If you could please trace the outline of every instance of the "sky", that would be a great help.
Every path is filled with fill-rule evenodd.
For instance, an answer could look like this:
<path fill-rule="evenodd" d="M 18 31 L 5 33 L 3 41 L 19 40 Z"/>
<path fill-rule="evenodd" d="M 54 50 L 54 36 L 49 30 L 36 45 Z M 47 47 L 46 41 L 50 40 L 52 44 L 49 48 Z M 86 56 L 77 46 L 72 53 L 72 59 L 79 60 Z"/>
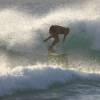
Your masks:
<path fill-rule="evenodd" d="M 58 7 L 56 8 L 62 7 L 66 6 L 65 5 L 72 8 L 79 8 L 86 4 L 86 3 L 90 1 L 91 0 L 0 0 L 0 9 L 2 10 L 7 8 L 7 9 L 11 8 L 16 9 L 23 12 L 23 11 L 28 13 L 32 14 L 36 13 L 34 14 L 43 14 L 47 12 L 48 14 L 48 11 L 51 11 L 49 10 L 54 8 Z"/>

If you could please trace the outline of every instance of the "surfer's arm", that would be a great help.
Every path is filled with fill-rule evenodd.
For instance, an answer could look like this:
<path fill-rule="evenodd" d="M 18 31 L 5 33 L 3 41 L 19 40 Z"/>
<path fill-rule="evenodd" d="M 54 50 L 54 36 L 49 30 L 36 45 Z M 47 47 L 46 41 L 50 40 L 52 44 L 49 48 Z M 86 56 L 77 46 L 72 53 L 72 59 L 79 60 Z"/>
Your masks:
<path fill-rule="evenodd" d="M 64 42 L 66 38 L 67 34 L 64 34 L 63 41 Z"/>
<path fill-rule="evenodd" d="M 51 36 L 50 36 L 43 41 L 45 42 L 51 38 L 53 37 Z"/>
<path fill-rule="evenodd" d="M 70 30 L 71 29 L 67 28 L 66 29 L 64 33 L 64 35 L 63 42 L 64 42 L 67 35 L 69 34 Z"/>

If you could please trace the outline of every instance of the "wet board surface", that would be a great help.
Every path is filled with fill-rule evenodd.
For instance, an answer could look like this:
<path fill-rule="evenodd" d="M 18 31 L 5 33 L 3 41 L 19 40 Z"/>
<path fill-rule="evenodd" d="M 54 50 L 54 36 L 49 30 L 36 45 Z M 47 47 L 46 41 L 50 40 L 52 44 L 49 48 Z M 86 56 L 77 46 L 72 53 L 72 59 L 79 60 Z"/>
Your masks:
<path fill-rule="evenodd" d="M 50 54 L 48 55 L 56 56 L 63 55 L 67 55 L 64 53 L 58 53 L 54 52 L 56 53 L 52 52 L 47 54 Z"/>

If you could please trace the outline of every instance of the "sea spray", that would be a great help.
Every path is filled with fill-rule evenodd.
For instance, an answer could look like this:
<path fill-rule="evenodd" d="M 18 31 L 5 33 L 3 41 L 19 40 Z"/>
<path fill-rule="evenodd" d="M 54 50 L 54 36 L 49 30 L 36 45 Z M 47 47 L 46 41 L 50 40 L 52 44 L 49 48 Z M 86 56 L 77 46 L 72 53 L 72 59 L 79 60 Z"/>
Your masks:
<path fill-rule="evenodd" d="M 4 71 L 0 74 L 0 96 L 6 95 L 10 95 L 16 92 L 17 91 L 24 91 L 33 90 L 31 91 L 38 90 L 42 90 L 47 89 L 54 85 L 56 83 L 65 85 L 64 84 L 72 83 L 74 80 L 79 79 L 84 80 L 88 80 L 92 81 L 93 80 L 97 81 L 99 78 L 100 80 L 100 78 L 99 74 L 94 73 L 90 74 L 82 73 L 72 70 L 67 70 L 63 68 L 59 67 L 61 66 L 48 65 L 36 64 L 38 65 L 28 66 L 18 66 L 14 68 L 8 67 L 6 67 L 2 66 Z"/>

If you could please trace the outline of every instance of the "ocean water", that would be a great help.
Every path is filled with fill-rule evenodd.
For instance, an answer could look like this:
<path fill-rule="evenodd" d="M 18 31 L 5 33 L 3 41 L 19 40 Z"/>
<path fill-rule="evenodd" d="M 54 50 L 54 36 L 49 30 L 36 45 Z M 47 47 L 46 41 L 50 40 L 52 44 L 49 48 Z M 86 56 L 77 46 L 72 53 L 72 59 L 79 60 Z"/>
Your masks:
<path fill-rule="evenodd" d="M 95 100 L 100 100 L 100 11 L 100 0 L 0 0 L 0 100 Z M 55 24 L 70 28 L 70 33 L 67 37 L 65 42 L 62 44 L 62 36 L 60 36 L 60 42 L 56 45 L 55 50 L 58 52 L 62 52 L 65 54 L 63 55 L 54 56 L 48 55 L 48 48 L 53 40 L 51 40 L 45 43 L 42 41 L 49 36 L 48 30 L 50 26 Z"/>

